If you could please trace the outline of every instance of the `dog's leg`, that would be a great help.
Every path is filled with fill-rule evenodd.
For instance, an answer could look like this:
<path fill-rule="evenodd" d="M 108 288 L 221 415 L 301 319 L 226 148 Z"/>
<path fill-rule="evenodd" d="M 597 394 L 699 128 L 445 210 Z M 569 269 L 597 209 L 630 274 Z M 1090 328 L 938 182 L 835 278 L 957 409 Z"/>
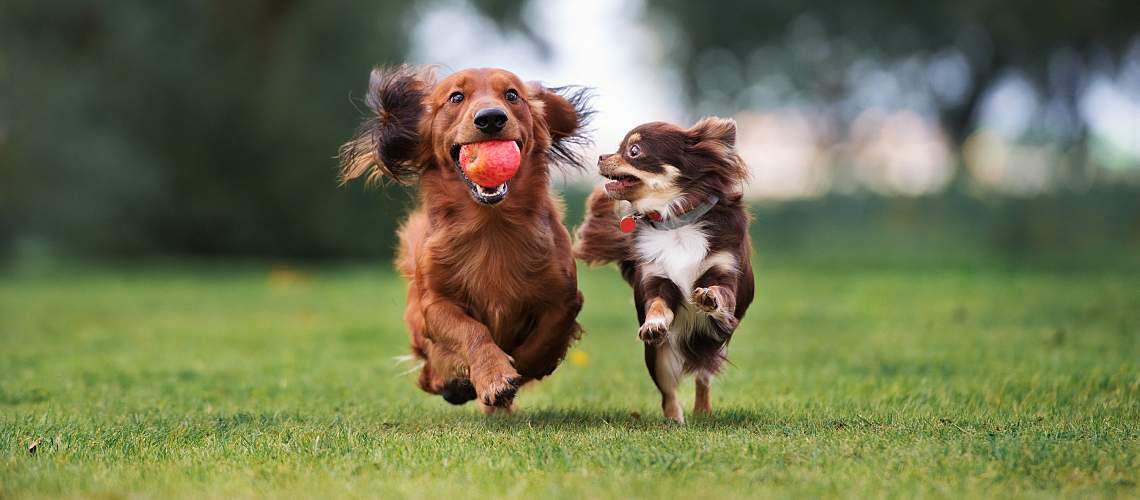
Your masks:
<path fill-rule="evenodd" d="M 683 370 L 684 363 L 675 343 L 678 339 L 669 332 L 674 319 L 674 312 L 682 300 L 681 292 L 673 282 L 664 277 L 651 275 L 642 278 L 640 285 L 635 292 L 635 299 L 643 299 L 645 306 L 638 311 L 642 323 L 639 329 L 639 337 L 645 344 L 645 361 L 651 375 L 662 396 L 662 407 L 665 417 L 679 423 L 684 423 L 683 411 L 676 396 L 676 392 Z"/>
<path fill-rule="evenodd" d="M 680 290 L 669 279 L 658 276 L 649 276 L 643 279 L 641 294 L 645 299 L 644 317 L 638 333 L 640 339 L 644 342 L 652 344 L 661 344 L 666 341 L 669 329 L 674 319 L 674 312 L 681 302 Z"/>
<path fill-rule="evenodd" d="M 646 343 L 645 348 L 645 360 L 651 376 L 660 392 L 662 399 L 661 403 L 664 416 L 678 423 L 684 423 L 683 410 L 677 398 L 677 390 L 683 370 L 683 359 L 671 341 L 660 344 L 654 344 Z"/>
<path fill-rule="evenodd" d="M 421 297 L 416 279 L 409 282 L 409 288 L 404 319 L 410 330 L 413 355 L 423 361 L 417 382 L 420 388 L 426 392 L 440 395 L 451 404 L 460 405 L 476 398 L 475 389 L 468 377 L 465 360 L 461 354 L 455 352 L 445 344 L 432 342 L 427 336 L 427 330 L 421 302 Z"/>
<path fill-rule="evenodd" d="M 481 403 L 488 406 L 501 407 L 509 406 L 518 388 L 520 377 L 511 360 L 493 340 L 487 327 L 465 314 L 462 308 L 446 300 L 432 300 L 424 309 L 424 317 L 430 339 L 441 347 L 462 354 L 465 358 L 471 380 Z"/>
<path fill-rule="evenodd" d="M 735 315 L 737 277 L 735 271 L 715 266 L 707 271 L 698 278 L 691 296 L 691 302 L 709 316 L 725 341 L 737 328 L 739 321 Z"/>
<path fill-rule="evenodd" d="M 711 414 L 710 390 L 711 378 L 711 374 L 706 371 L 702 370 L 697 372 L 696 377 L 696 386 L 694 406 L 694 413 L 707 415 Z"/>
<path fill-rule="evenodd" d="M 582 306 L 583 298 L 572 282 L 566 297 L 542 313 L 534 328 L 518 347 L 513 350 L 511 354 L 515 361 L 515 366 L 519 373 L 530 379 L 540 379 L 552 373 L 564 357 L 571 343 L 578 337 L 580 330 L 576 318 Z"/>
<path fill-rule="evenodd" d="M 433 359 L 431 355 L 433 348 L 431 341 L 425 335 L 426 328 L 420 302 L 421 297 L 417 283 L 414 279 L 408 283 L 407 303 L 404 315 L 404 319 L 409 329 L 413 356 L 423 361 L 417 382 L 419 386 L 423 391 L 434 394 L 440 394 L 446 381 L 438 368 L 433 368 Z"/>
<path fill-rule="evenodd" d="M 638 334 L 639 338 L 644 342 L 648 344 L 661 344 L 665 342 L 667 338 L 669 329 L 674 318 L 674 314 L 671 308 L 666 305 L 664 300 L 660 298 L 654 298 L 649 301 L 646 308 L 646 317 L 639 329 Z"/>

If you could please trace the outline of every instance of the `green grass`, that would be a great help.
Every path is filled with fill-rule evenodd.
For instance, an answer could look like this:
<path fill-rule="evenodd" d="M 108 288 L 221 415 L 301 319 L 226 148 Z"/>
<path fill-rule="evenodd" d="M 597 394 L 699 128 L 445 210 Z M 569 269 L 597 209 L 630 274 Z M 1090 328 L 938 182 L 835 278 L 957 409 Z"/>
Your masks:
<path fill-rule="evenodd" d="M 392 361 L 408 344 L 401 321 L 403 286 L 383 264 L 270 272 L 268 266 L 153 265 L 29 275 L 10 272 L 0 284 L 0 497 L 48 496 L 249 497 L 254 496 L 555 497 L 932 496 L 1081 496 L 1136 497 L 1140 492 L 1140 273 L 1135 268 L 980 265 L 828 265 L 824 262 L 772 258 L 758 260 L 758 299 L 729 349 L 733 364 L 714 384 L 714 416 L 674 427 L 661 418 L 656 392 L 644 371 L 629 290 L 612 269 L 583 270 L 580 281 L 587 300 L 580 320 L 588 332 L 551 379 L 522 391 L 514 417 L 483 417 L 474 406 L 454 407 L 419 391 Z M 684 389 L 687 411 L 693 397 L 690 381 Z"/>

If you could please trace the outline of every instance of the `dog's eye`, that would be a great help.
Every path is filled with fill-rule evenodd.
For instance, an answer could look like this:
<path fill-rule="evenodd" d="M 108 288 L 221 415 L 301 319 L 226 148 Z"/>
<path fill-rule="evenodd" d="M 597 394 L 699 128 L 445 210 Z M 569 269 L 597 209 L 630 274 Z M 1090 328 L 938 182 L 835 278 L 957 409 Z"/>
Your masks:
<path fill-rule="evenodd" d="M 457 91 L 450 94 L 448 101 L 455 104 L 461 103 L 464 99 L 465 95 L 461 92 Z"/>
<path fill-rule="evenodd" d="M 512 102 L 516 102 L 519 98 L 517 91 L 510 89 L 505 92 L 505 97 L 507 101 Z"/>
<path fill-rule="evenodd" d="M 632 157 L 636 157 L 638 156 L 642 153 L 638 144 L 634 144 L 630 146 L 629 151 L 629 156 Z"/>

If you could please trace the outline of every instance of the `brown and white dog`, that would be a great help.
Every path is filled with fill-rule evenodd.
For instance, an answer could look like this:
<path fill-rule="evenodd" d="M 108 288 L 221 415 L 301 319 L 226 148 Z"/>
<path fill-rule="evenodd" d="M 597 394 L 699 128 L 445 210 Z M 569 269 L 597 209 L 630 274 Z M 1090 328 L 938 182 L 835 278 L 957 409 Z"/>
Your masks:
<path fill-rule="evenodd" d="M 746 166 L 735 150 L 736 124 L 731 119 L 704 118 L 688 130 L 661 121 L 638 126 L 626 135 L 618 152 L 599 157 L 599 173 L 610 181 L 590 194 L 587 217 L 577 233 L 576 256 L 591 264 L 615 262 L 633 289 L 647 368 L 662 396 L 664 416 L 680 423 L 685 420 L 675 392 L 684 373 L 696 373 L 695 413 L 710 413 L 709 383 L 724 361 L 728 342 L 753 299 L 754 283 L 750 260 L 749 220 L 740 190 L 747 175 Z"/>
<path fill-rule="evenodd" d="M 553 162 L 578 163 L 572 146 L 585 142 L 581 131 L 590 114 L 584 88 L 553 89 L 520 80 L 516 75 L 502 69 L 467 69 L 438 81 L 430 68 L 404 66 L 372 71 L 367 100 L 371 113 L 354 138 L 340 148 L 342 182 L 361 177 L 375 182 L 387 177 L 403 182 L 418 181 L 418 205 L 399 231 L 400 243 L 396 266 L 409 283 L 405 319 L 410 331 L 413 356 L 423 361 L 418 386 L 457 405 L 477 398 L 482 411 L 511 410 L 517 388 L 552 373 L 581 331 L 576 319 L 582 305 L 569 234 L 562 222 L 562 206 L 549 187 L 549 167 Z M 461 145 L 492 140 L 517 142 L 522 158 L 515 176 L 497 187 L 478 186 L 464 174 L 458 159 Z"/>

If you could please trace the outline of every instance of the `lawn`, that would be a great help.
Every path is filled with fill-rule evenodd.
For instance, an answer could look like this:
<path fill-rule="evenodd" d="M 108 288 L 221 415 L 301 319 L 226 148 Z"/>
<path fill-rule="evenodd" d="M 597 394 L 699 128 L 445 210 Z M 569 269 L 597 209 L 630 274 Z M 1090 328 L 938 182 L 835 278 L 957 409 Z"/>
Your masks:
<path fill-rule="evenodd" d="M 1138 497 L 1140 456 L 1140 274 L 1135 267 L 983 264 L 842 264 L 774 257 L 758 259 L 758 299 L 730 346 L 731 365 L 714 384 L 714 416 L 676 427 L 661 418 L 656 391 L 644 370 L 629 291 L 613 269 L 582 269 L 581 283 L 587 301 L 580 320 L 587 332 L 552 378 L 521 391 L 516 415 L 485 417 L 472 405 L 454 407 L 419 391 L 394 358 L 406 352 L 402 285 L 385 264 L 299 268 L 252 264 L 153 264 L 7 274 L 0 289 L 0 497 L 51 496 L 241 497 L 262 496 L 536 497 L 961 496 L 1037 497 L 1072 496 Z M 684 390 L 687 412 L 693 396 L 690 381 Z"/>

